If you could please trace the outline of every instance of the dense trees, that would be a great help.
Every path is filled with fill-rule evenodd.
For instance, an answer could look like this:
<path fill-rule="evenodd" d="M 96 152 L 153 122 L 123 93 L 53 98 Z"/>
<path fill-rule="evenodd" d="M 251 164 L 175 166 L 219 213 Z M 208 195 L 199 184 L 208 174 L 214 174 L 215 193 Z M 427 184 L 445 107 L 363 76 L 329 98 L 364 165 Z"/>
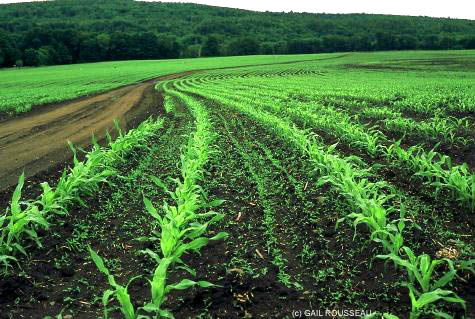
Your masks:
<path fill-rule="evenodd" d="M 255 55 L 259 53 L 260 47 L 258 42 L 254 37 L 246 36 L 248 37 L 243 37 L 237 38 L 231 41 L 228 45 L 227 50 L 227 54 L 230 55 Z"/>
<path fill-rule="evenodd" d="M 7 34 L 0 31 L 0 59 L 1 65 L 7 67 L 15 65 L 17 60 L 21 59 L 21 51 L 15 47 L 15 43 L 13 37 Z"/>
<path fill-rule="evenodd" d="M 90 0 L 57 0 L 55 1 L 0 5 L 0 66 L 7 67 L 18 65 L 30 66 L 131 59 L 153 59 L 229 55 L 309 53 L 344 51 L 398 50 L 412 49 L 450 49 L 475 48 L 475 21 L 416 17 L 358 14 L 322 14 L 257 12 L 192 4 L 148 2 L 125 0 L 98 1 Z"/>
<path fill-rule="evenodd" d="M 219 41 L 217 37 L 213 35 L 211 35 L 207 37 L 207 38 L 202 49 L 202 55 L 205 56 L 217 56 L 220 54 L 219 49 Z"/>

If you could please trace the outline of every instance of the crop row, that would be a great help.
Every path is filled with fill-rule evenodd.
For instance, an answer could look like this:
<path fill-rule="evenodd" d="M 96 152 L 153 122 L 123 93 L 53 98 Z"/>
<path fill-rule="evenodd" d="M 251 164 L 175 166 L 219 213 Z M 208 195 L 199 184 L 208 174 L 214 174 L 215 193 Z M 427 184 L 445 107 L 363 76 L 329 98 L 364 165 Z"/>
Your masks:
<path fill-rule="evenodd" d="M 168 93 L 183 101 L 191 110 L 195 119 L 196 131 L 189 137 L 188 142 L 180 156 L 181 170 L 181 177 L 173 180 L 177 187 L 173 191 L 169 190 L 164 182 L 155 177 L 152 178 L 157 187 L 163 188 L 170 196 L 172 204 L 164 200 L 162 207 L 163 212 L 159 212 L 148 198 L 144 198 L 145 207 L 153 219 L 152 223 L 155 229 L 149 236 L 137 239 L 151 242 L 159 247 L 158 251 L 147 249 L 142 251 L 157 263 L 155 270 L 150 280 L 151 300 L 141 308 L 135 309 L 128 291 L 128 285 L 122 286 L 117 283 L 106 267 L 101 257 L 90 249 L 90 254 L 100 271 L 107 276 L 111 289 L 106 290 L 103 297 L 104 317 L 108 319 L 109 301 L 110 297 L 116 298 L 120 305 L 120 309 L 126 319 L 149 318 L 149 316 L 139 314 L 140 309 L 152 315 L 153 318 L 173 318 L 173 314 L 162 306 L 171 290 L 182 290 L 197 285 L 203 287 L 215 286 L 207 281 L 195 281 L 188 279 L 184 279 L 175 284 L 167 283 L 167 279 L 174 268 L 183 270 L 196 277 L 195 271 L 185 264 L 181 257 L 186 253 L 197 252 L 210 241 L 220 240 L 228 236 L 223 232 L 209 238 L 205 236 L 209 226 L 221 220 L 224 215 L 208 210 L 222 203 L 218 200 L 208 203 L 199 182 L 203 179 L 204 167 L 210 156 L 216 152 L 211 145 L 215 137 L 212 126 L 206 111 L 201 104 L 187 96 L 180 93 L 167 90 Z M 136 279 L 134 276 L 129 283 Z"/>
<path fill-rule="evenodd" d="M 351 57 L 347 57 L 340 60 L 326 63 L 319 61 L 304 62 L 292 65 L 270 66 L 259 66 L 260 75 L 252 79 L 255 85 L 269 83 L 265 79 L 271 74 L 278 74 L 293 73 L 296 68 L 311 70 L 314 74 L 299 82 L 286 80 L 285 77 L 274 76 L 273 81 L 285 81 L 289 86 L 284 92 L 292 94 L 294 88 L 306 87 L 310 89 L 305 94 L 305 98 L 317 101 L 324 101 L 329 104 L 362 108 L 388 106 L 396 111 L 426 117 L 431 117 L 437 114 L 459 113 L 466 114 L 475 112 L 475 97 L 473 93 L 471 80 L 467 77 L 459 77 L 455 74 L 449 73 L 432 73 L 428 79 L 427 73 L 419 71 L 406 72 L 402 73 L 392 72 L 389 78 L 385 72 L 366 72 L 358 70 L 348 70 L 341 64 Z M 203 75 L 194 75 L 202 81 L 225 79 L 228 77 L 239 78 L 239 74 L 252 74 L 250 70 L 241 70 L 211 71 Z M 315 74 L 323 75 L 316 82 Z M 301 78 L 305 78 L 302 72 Z"/>
<path fill-rule="evenodd" d="M 73 165 L 69 170 L 65 169 L 56 187 L 52 187 L 46 182 L 41 184 L 43 192 L 36 200 L 21 200 L 21 192 L 24 185 L 24 173 L 20 176 L 18 184 L 13 194 L 10 205 L 0 217 L 0 262 L 4 264 L 3 272 L 7 273 L 13 262 L 18 262 L 15 256 L 19 253 L 28 256 L 27 249 L 32 242 L 41 248 L 41 240 L 37 233 L 38 229 L 48 229 L 55 216 L 68 214 L 68 208 L 75 203 L 83 205 L 82 197 L 91 196 L 99 190 L 101 183 L 111 183 L 110 177 L 118 175 L 115 166 L 126 160 L 126 156 L 133 150 L 145 146 L 145 141 L 162 127 L 163 123 L 162 119 L 155 120 L 149 119 L 134 129 L 125 134 L 117 127 L 120 135 L 114 142 L 108 133 L 109 148 L 103 148 L 93 139 L 93 149 L 87 153 L 84 161 L 78 161 L 75 148 L 70 144 L 74 154 Z"/>
<path fill-rule="evenodd" d="M 425 183 L 436 189 L 435 196 L 439 195 L 442 190 L 448 191 L 454 200 L 461 202 L 475 212 L 475 175 L 471 172 L 466 164 L 460 165 L 453 165 L 450 157 L 434 151 L 427 152 L 421 147 L 416 145 L 406 149 L 400 146 L 400 142 L 390 143 L 381 132 L 364 126 L 356 122 L 348 114 L 342 113 L 328 106 L 319 105 L 315 103 L 304 103 L 290 100 L 286 103 L 276 103 L 281 95 L 282 88 L 278 87 L 261 91 L 250 89 L 243 91 L 236 90 L 236 85 L 227 85 L 215 86 L 211 88 L 206 86 L 200 87 L 201 91 L 218 92 L 223 96 L 240 101 L 251 103 L 259 102 L 261 108 L 265 108 L 283 116 L 289 116 L 315 128 L 322 130 L 346 142 L 351 146 L 359 148 L 373 157 L 383 156 L 388 163 L 397 163 L 398 167 L 407 170 L 411 173 L 421 177 Z"/>
<path fill-rule="evenodd" d="M 380 243 L 385 254 L 377 257 L 393 260 L 396 266 L 401 267 L 407 271 L 409 280 L 407 284 L 412 304 L 411 318 L 418 318 L 422 311 L 428 309 L 428 305 L 440 300 L 458 303 L 464 305 L 464 301 L 457 296 L 453 291 L 443 288 L 455 277 L 456 273 L 453 262 L 446 261 L 450 269 L 439 279 L 435 278 L 434 269 L 445 261 L 441 260 L 431 260 L 427 254 L 416 256 L 410 248 L 404 245 L 404 231 L 411 220 L 405 218 L 404 205 L 396 210 L 394 198 L 398 193 L 384 181 L 370 182 L 371 173 L 366 169 L 359 168 L 359 161 L 356 157 L 341 158 L 333 153 L 335 146 L 329 147 L 319 144 L 315 137 L 296 127 L 289 121 L 254 106 L 256 102 L 245 101 L 240 98 L 236 100 L 225 96 L 218 90 L 187 88 L 181 83 L 176 86 L 186 91 L 215 101 L 227 107 L 231 107 L 256 120 L 281 137 L 290 141 L 302 151 L 303 155 L 308 156 L 321 176 L 320 184 L 329 183 L 336 187 L 352 206 L 355 212 L 344 218 L 352 220 L 356 231 L 356 226 L 363 223 L 367 225 L 371 231 L 370 239 L 375 242 Z M 389 221 L 389 214 L 399 212 L 399 218 Z"/>
<path fill-rule="evenodd" d="M 68 65 L 37 68 L 23 68 L 7 70 L 2 70 L 2 86 L 0 90 L 0 112 L 20 113 L 30 111 L 33 106 L 64 101 L 70 99 L 110 90 L 121 86 L 151 79 L 161 76 L 191 70 L 240 66 L 310 60 L 329 57 L 334 54 L 321 54 L 319 55 L 296 55 L 262 56 L 222 57 L 211 58 L 146 61 L 126 61 Z"/>
<path fill-rule="evenodd" d="M 381 121 L 381 127 L 390 132 L 402 134 L 414 138 L 419 137 L 423 137 L 427 140 L 434 141 L 440 141 L 449 144 L 458 143 L 462 145 L 466 145 L 472 141 L 473 135 L 474 123 L 467 117 L 458 118 L 446 115 L 447 109 L 436 108 L 427 120 L 417 121 L 402 115 L 401 111 L 394 106 L 386 106 L 384 99 L 371 101 L 371 98 L 348 97 L 343 99 L 337 96 L 324 96 L 320 93 L 314 93 L 320 91 L 317 85 L 307 77 L 290 81 L 283 80 L 276 77 L 271 86 L 267 81 L 263 82 L 256 78 L 244 81 L 239 81 L 239 73 L 233 75 L 240 88 L 250 89 L 255 92 L 259 89 L 268 94 L 268 90 L 285 85 L 285 90 L 279 90 L 280 94 L 278 98 L 284 102 L 295 100 L 300 100 L 306 102 L 313 102 L 319 105 L 329 106 L 358 116 L 366 119 L 377 120 Z M 200 79 L 205 79 L 203 75 Z M 225 82 L 229 85 L 229 81 Z M 463 136 L 459 135 L 463 132 Z"/>

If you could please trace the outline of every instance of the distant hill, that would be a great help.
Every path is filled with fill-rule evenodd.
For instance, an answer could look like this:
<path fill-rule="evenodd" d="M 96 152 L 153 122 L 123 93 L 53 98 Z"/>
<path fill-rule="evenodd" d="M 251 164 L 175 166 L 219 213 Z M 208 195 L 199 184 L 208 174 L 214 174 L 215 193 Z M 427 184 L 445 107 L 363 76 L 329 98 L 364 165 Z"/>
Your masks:
<path fill-rule="evenodd" d="M 475 48 L 475 20 L 363 14 L 323 14 L 258 12 L 193 4 L 150 2 L 141 2 L 129 0 L 57 0 L 53 1 L 0 5 L 0 66 L 27 65 L 31 66 L 112 60 L 151 59 L 225 55 L 308 53 L 344 51 L 399 50 L 407 49 L 452 49 Z"/>

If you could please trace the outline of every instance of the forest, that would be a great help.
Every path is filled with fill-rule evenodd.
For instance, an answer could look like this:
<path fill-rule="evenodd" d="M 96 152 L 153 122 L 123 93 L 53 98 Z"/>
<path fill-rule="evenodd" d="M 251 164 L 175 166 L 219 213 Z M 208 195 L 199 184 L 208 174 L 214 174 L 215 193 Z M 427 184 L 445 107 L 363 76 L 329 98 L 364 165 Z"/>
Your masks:
<path fill-rule="evenodd" d="M 186 3 L 145 2 L 129 0 L 96 1 L 92 0 L 57 0 L 51 1 L 0 5 L 0 67 L 53 65 L 104 61 L 144 59 L 165 59 L 219 56 L 322 53 L 329 52 L 364 51 L 475 49 L 475 20 L 364 14 L 327 14 L 259 12 Z"/>

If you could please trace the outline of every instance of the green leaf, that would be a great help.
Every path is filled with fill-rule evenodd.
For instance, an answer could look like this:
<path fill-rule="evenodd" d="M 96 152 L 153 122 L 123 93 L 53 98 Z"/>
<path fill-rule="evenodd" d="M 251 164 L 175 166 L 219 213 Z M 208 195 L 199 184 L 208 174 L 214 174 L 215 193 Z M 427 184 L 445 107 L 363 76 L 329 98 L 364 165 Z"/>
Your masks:
<path fill-rule="evenodd" d="M 124 315 L 126 319 L 134 319 L 136 318 L 134 306 L 132 304 L 130 299 L 130 295 L 128 293 L 126 288 L 122 287 L 116 287 L 116 296 L 121 306 L 121 311 Z"/>
<path fill-rule="evenodd" d="M 164 310 L 151 303 L 149 303 L 144 306 L 144 307 L 140 308 L 147 312 L 151 313 L 155 313 L 159 316 L 156 318 L 166 318 L 173 319 L 175 318 L 172 313 L 166 310 Z M 148 318 L 146 319 L 151 319 L 148 317 L 139 315 L 137 319 L 144 318 L 142 319 Z"/>
<path fill-rule="evenodd" d="M 337 230 L 339 226 L 339 224 L 343 222 L 344 220 L 345 222 L 345 217 L 341 218 L 336 221 L 335 227 L 335 230 Z"/>
<path fill-rule="evenodd" d="M 158 263 L 156 264 L 160 264 L 161 259 L 158 254 L 147 248 L 148 249 L 143 250 L 142 252 L 147 254 Z"/>
<path fill-rule="evenodd" d="M 168 268 L 172 261 L 172 258 L 162 258 L 158 267 L 155 269 L 151 284 L 152 288 L 152 299 L 154 304 L 160 306 L 164 299 L 165 293 L 165 283 L 167 276 L 167 272 Z"/>
<path fill-rule="evenodd" d="M 204 246 L 208 243 L 209 239 L 204 237 L 201 237 L 194 240 L 189 243 L 185 244 L 186 250 L 197 250 Z"/>
<path fill-rule="evenodd" d="M 166 192 L 170 192 L 169 191 L 167 187 L 160 179 L 161 178 L 159 178 L 155 176 L 150 176 L 150 177 L 155 184 L 161 188 Z"/>
<path fill-rule="evenodd" d="M 197 282 L 187 279 L 183 279 L 180 283 L 173 285 L 168 285 L 166 289 L 168 291 L 172 290 L 170 289 L 180 290 L 184 290 L 197 284 Z"/>
<path fill-rule="evenodd" d="M 433 284 L 432 289 L 442 288 L 443 287 L 447 284 L 452 281 L 456 274 L 456 270 L 452 270 L 446 273 L 446 274 Z"/>
<path fill-rule="evenodd" d="M 226 201 L 224 200 L 216 199 L 218 200 L 213 200 L 213 201 L 204 205 L 204 208 L 213 208 L 221 205 Z"/>
<path fill-rule="evenodd" d="M 185 265 L 181 265 L 183 266 L 176 266 L 176 269 L 181 269 L 186 271 L 191 275 L 194 277 L 196 277 L 196 271 L 189 267 Z"/>
<path fill-rule="evenodd" d="M 447 291 L 439 289 L 434 290 L 436 291 L 427 292 L 422 294 L 417 300 L 415 306 L 419 309 L 427 305 L 435 302 L 452 293 L 451 291 Z"/>
<path fill-rule="evenodd" d="M 94 262 L 99 270 L 108 276 L 110 275 L 110 274 L 104 263 L 102 258 L 96 253 L 94 252 L 90 246 L 88 246 L 88 249 L 91 257 Z"/>
<path fill-rule="evenodd" d="M 162 218 L 158 213 L 156 209 L 153 205 L 151 201 L 145 197 L 144 196 L 143 200 L 146 208 L 149 214 L 160 222 L 161 225 L 163 223 Z"/>
<path fill-rule="evenodd" d="M 14 214 L 18 212 L 20 210 L 19 201 L 21 197 L 21 191 L 23 187 L 24 183 L 24 177 L 25 179 L 24 171 L 20 176 L 19 178 L 17 187 L 16 187 L 12 197 L 11 205 L 12 207 L 12 213 Z"/>
<path fill-rule="evenodd" d="M 105 291 L 102 298 L 102 302 L 104 307 L 106 308 L 109 302 L 110 297 L 114 294 L 114 291 L 109 289 Z"/>
<path fill-rule="evenodd" d="M 226 232 L 221 232 L 209 239 L 214 241 L 223 239 L 224 240 L 228 238 L 229 234 Z"/>
<path fill-rule="evenodd" d="M 151 236 L 153 237 L 138 237 L 134 239 L 134 240 L 142 242 L 152 242 L 157 241 L 160 239 L 157 237 Z"/>
<path fill-rule="evenodd" d="M 445 319 L 453 319 L 453 316 L 450 315 L 444 312 L 438 311 L 432 311 L 432 314 L 437 317 Z"/>
<path fill-rule="evenodd" d="M 460 303 L 462 307 L 466 310 L 466 304 L 465 300 L 464 300 L 459 297 L 455 295 L 455 293 L 454 292 L 455 297 L 444 297 L 443 299 L 448 302 L 456 303 Z"/>
<path fill-rule="evenodd" d="M 21 253 L 26 256 L 28 256 L 28 255 L 25 249 L 18 243 L 13 243 L 12 246 L 13 247 Z"/>
<path fill-rule="evenodd" d="M 198 281 L 197 284 L 198 285 L 201 287 L 206 288 L 211 287 L 215 287 L 218 286 L 214 284 L 206 281 Z"/>

